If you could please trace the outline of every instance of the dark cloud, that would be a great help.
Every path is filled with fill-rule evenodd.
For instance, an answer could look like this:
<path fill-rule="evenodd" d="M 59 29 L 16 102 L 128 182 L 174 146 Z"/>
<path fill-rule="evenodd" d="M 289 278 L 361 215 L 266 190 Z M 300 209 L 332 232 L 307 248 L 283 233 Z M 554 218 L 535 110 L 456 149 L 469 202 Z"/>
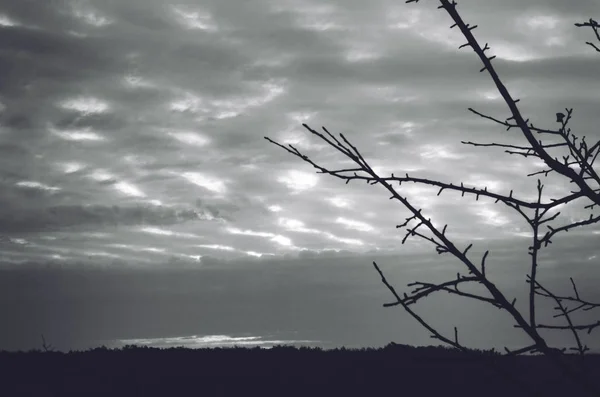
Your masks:
<path fill-rule="evenodd" d="M 98 228 L 125 226 L 140 226 L 147 225 L 162 226 L 178 224 L 185 222 L 219 218 L 219 209 L 214 207 L 193 209 L 183 209 L 167 208 L 159 206 L 117 206 L 89 205 L 61 205 L 40 209 L 31 209 L 18 211 L 2 212 L 0 220 L 0 232 L 6 234 L 56 231 L 64 229 L 77 230 L 92 230 Z"/>

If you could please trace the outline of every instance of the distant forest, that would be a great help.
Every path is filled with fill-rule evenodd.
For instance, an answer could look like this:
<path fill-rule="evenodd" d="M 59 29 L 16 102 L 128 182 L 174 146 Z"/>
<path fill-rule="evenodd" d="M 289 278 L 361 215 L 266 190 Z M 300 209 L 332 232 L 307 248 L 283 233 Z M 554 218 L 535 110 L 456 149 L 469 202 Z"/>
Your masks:
<path fill-rule="evenodd" d="M 26 352 L 0 352 L 0 396 L 87 396 L 239 396 L 248 395 L 257 396 L 274 395 L 283 396 L 468 396 L 580 396 L 579 386 L 566 378 L 542 355 L 516 356 L 501 355 L 497 352 L 474 350 L 468 353 L 445 347 L 415 347 L 389 343 L 384 349 L 343 349 L 324 350 L 307 347 L 276 346 L 270 349 L 237 347 L 231 348 L 198 349 L 178 348 L 162 349 L 128 345 L 120 349 L 98 348 L 86 351 L 59 352 L 34 350 Z M 600 373 L 600 355 L 589 354 L 585 356 L 565 355 L 564 359 L 600 384 L 600 377 L 591 375 Z"/>

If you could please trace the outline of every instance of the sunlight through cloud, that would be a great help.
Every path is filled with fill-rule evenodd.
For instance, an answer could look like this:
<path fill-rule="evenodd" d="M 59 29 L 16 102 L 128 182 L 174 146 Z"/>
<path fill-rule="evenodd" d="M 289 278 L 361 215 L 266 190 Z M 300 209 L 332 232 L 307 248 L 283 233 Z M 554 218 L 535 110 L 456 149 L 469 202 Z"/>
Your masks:
<path fill-rule="evenodd" d="M 371 49 L 354 48 L 347 51 L 345 55 L 345 59 L 349 62 L 353 63 L 373 61 L 381 58 L 381 54 Z"/>
<path fill-rule="evenodd" d="M 60 165 L 62 169 L 65 174 L 69 174 L 77 172 L 87 167 L 83 164 L 74 162 L 69 162 L 71 163 L 64 163 Z"/>
<path fill-rule="evenodd" d="M 501 214 L 496 209 L 492 207 L 493 204 L 481 202 L 477 202 L 471 208 L 474 213 L 481 217 L 484 223 L 494 226 L 504 226 L 510 223 L 510 220 Z"/>
<path fill-rule="evenodd" d="M 347 218 L 338 217 L 335 222 L 343 225 L 350 229 L 367 232 L 373 231 L 374 229 L 372 226 L 366 223 L 354 220 L 346 219 Z"/>
<path fill-rule="evenodd" d="M 136 197 L 145 197 L 145 194 L 143 192 L 133 185 L 129 183 L 125 182 L 119 182 L 114 185 L 116 189 L 125 194 L 129 196 Z"/>
<path fill-rule="evenodd" d="M 357 239 L 345 238 L 338 237 L 331 233 L 325 233 L 326 236 L 331 239 L 335 241 L 350 245 L 357 245 L 361 246 L 365 244 L 364 243 L 363 241 Z"/>
<path fill-rule="evenodd" d="M 233 234 L 246 235 L 250 236 L 259 237 L 269 238 L 269 240 L 281 245 L 289 247 L 293 247 L 292 240 L 287 237 L 280 235 L 268 232 L 258 232 L 250 230 L 243 230 L 236 228 L 230 227 L 225 229 L 227 232 Z"/>
<path fill-rule="evenodd" d="M 172 111 L 180 112 L 184 113 L 187 112 L 195 113 L 201 110 L 207 111 L 208 109 L 202 107 L 203 102 L 202 98 L 194 94 L 189 92 L 185 92 L 181 98 L 172 101 L 169 106 Z"/>
<path fill-rule="evenodd" d="M 168 134 L 172 137 L 178 141 L 187 145 L 199 146 L 203 146 L 207 145 L 210 141 L 209 139 L 197 133 L 189 131 L 178 131 L 176 132 L 169 132 Z"/>
<path fill-rule="evenodd" d="M 427 145 L 422 145 L 418 151 L 420 156 L 426 159 L 452 159 L 454 160 L 463 158 L 464 156 L 453 152 L 449 150 L 447 146 L 432 144 L 425 144 Z"/>
<path fill-rule="evenodd" d="M 535 52 L 522 46 L 522 45 L 499 41 L 497 41 L 491 49 L 492 55 L 496 55 L 498 59 L 503 59 L 509 61 L 520 62 L 524 62 L 534 60 L 540 58 Z"/>
<path fill-rule="evenodd" d="M 212 249 L 217 250 L 231 251 L 235 251 L 235 248 L 234 248 L 230 246 L 215 244 L 211 244 L 209 245 L 206 244 L 202 245 L 197 245 L 197 247 L 202 248 Z"/>
<path fill-rule="evenodd" d="M 550 16 L 538 15 L 539 16 L 526 17 L 526 25 L 532 29 L 551 30 L 556 28 L 560 20 L 554 16 Z"/>
<path fill-rule="evenodd" d="M 412 28 L 418 24 L 421 19 L 421 15 L 422 11 L 417 9 L 405 9 L 396 8 L 385 13 L 388 23 L 387 25 L 389 29 L 408 29 Z"/>
<path fill-rule="evenodd" d="M 282 226 L 286 228 L 294 230 L 295 229 L 303 229 L 304 227 L 304 223 L 298 220 L 285 218 L 279 218 L 278 223 Z"/>
<path fill-rule="evenodd" d="M 217 25 L 214 20 L 211 14 L 206 11 L 201 10 L 197 9 L 193 11 L 189 10 L 185 10 L 180 7 L 182 6 L 172 6 L 172 9 L 177 16 L 182 25 L 189 29 L 196 29 L 210 32 L 214 32 L 218 30 Z"/>
<path fill-rule="evenodd" d="M 165 248 L 150 247 L 138 246 L 126 244 L 114 243 L 116 244 L 108 244 L 109 247 L 116 248 L 125 249 L 136 252 L 147 252 L 161 254 L 165 254 L 167 253 Z"/>
<path fill-rule="evenodd" d="M 496 100 L 501 99 L 501 94 L 496 91 L 485 91 L 481 92 L 478 92 L 478 95 L 486 99 L 487 100 L 493 101 Z"/>
<path fill-rule="evenodd" d="M 432 209 L 438 201 L 435 190 L 430 187 L 417 184 L 409 184 L 411 185 L 402 186 L 401 191 L 407 195 L 411 200 L 413 200 L 425 209 Z"/>
<path fill-rule="evenodd" d="M 288 112 L 286 115 L 287 119 L 288 118 L 294 123 L 300 125 L 298 124 L 306 123 L 318 113 L 314 112 L 310 112 L 294 111 L 292 112 Z"/>
<path fill-rule="evenodd" d="M 474 186 L 482 189 L 486 187 L 491 191 L 497 191 L 503 188 L 504 183 L 496 179 L 492 179 L 484 175 L 478 174 L 470 174 L 467 179 L 463 180 L 465 185 Z"/>
<path fill-rule="evenodd" d="M 86 24 L 97 28 L 102 27 L 109 25 L 113 23 L 109 18 L 103 15 L 89 5 L 92 3 L 88 0 L 71 0 L 69 4 L 70 6 L 72 15 L 80 20 Z"/>
<path fill-rule="evenodd" d="M 308 30 L 316 31 L 320 32 L 334 30 L 339 30 L 344 27 L 337 21 L 335 19 L 337 11 L 337 7 L 330 4 L 315 3 L 311 4 L 307 2 L 286 2 L 289 4 L 275 6 L 271 10 L 276 13 L 283 12 L 291 12 L 294 17 L 296 26 Z"/>
<path fill-rule="evenodd" d="M 100 182 L 104 182 L 115 179 L 115 177 L 113 174 L 109 173 L 106 171 L 101 169 L 97 169 L 87 176 L 90 178 L 96 181 Z"/>
<path fill-rule="evenodd" d="M 264 232 L 257 232 L 250 230 L 242 230 L 238 228 L 231 227 L 227 227 L 226 231 L 232 234 L 237 234 L 253 236 L 262 237 L 271 237 L 276 236 L 272 233 Z"/>
<path fill-rule="evenodd" d="M 188 238 L 198 238 L 201 237 L 194 234 L 188 233 L 175 232 L 170 230 L 154 227 L 142 227 L 138 229 L 141 231 L 141 232 L 158 235 L 164 236 L 168 236 Z"/>
<path fill-rule="evenodd" d="M 21 181 L 15 184 L 20 187 L 22 187 L 36 189 L 48 191 L 56 191 L 61 190 L 60 188 L 51 186 L 35 181 Z"/>
<path fill-rule="evenodd" d="M 291 239 L 281 235 L 275 235 L 275 236 L 271 238 L 271 241 L 275 242 L 278 244 L 285 246 L 292 246 L 292 242 Z"/>
<path fill-rule="evenodd" d="M 278 218 L 278 225 L 285 228 L 290 231 L 303 233 L 324 234 L 321 230 L 316 229 L 306 228 L 303 222 L 295 219 L 283 218 Z"/>
<path fill-rule="evenodd" d="M 327 198 L 326 200 L 332 205 L 339 208 L 347 208 L 351 205 L 350 204 L 348 200 L 340 197 L 335 197 L 331 198 Z"/>
<path fill-rule="evenodd" d="M 91 131 L 89 127 L 84 129 L 74 130 L 64 130 L 60 131 L 56 129 L 50 128 L 50 131 L 54 134 L 65 140 L 72 141 L 104 141 L 105 139 L 104 137 L 95 132 Z"/>
<path fill-rule="evenodd" d="M 166 253 L 166 249 L 165 248 L 149 247 L 145 247 L 141 248 L 141 251 L 161 254 Z"/>
<path fill-rule="evenodd" d="M 317 175 L 311 174 L 301 171 L 292 170 L 287 172 L 287 174 L 278 178 L 278 182 L 285 184 L 288 188 L 297 192 L 303 191 L 314 187 L 318 184 L 318 179 Z"/>
<path fill-rule="evenodd" d="M 430 18 L 429 21 L 418 21 L 417 25 L 421 25 L 416 28 L 418 36 L 429 41 L 441 44 L 445 47 L 456 51 L 459 46 L 463 44 L 464 37 L 455 31 L 448 31 L 447 27 L 443 25 L 435 24 L 434 20 Z"/>
<path fill-rule="evenodd" d="M 285 87 L 281 82 L 274 80 L 270 80 L 265 82 L 260 83 L 260 88 L 263 94 L 258 94 L 250 97 L 242 98 L 236 97 L 232 99 L 217 99 L 210 102 L 213 107 L 214 105 L 213 115 L 215 118 L 220 119 L 234 117 L 243 113 L 247 109 L 255 107 L 260 107 L 274 100 L 285 92 Z"/>
<path fill-rule="evenodd" d="M 101 100 L 97 98 L 91 97 L 79 97 L 66 100 L 61 103 L 61 107 L 67 110 L 71 110 L 79 112 L 85 115 L 101 114 L 107 112 L 110 108 L 107 102 Z"/>
<path fill-rule="evenodd" d="M 8 27 L 12 27 L 20 25 L 17 22 L 10 18 L 6 15 L 5 14 L 1 14 L 0 17 L 0 26 Z"/>
<path fill-rule="evenodd" d="M 220 180 L 203 175 L 197 172 L 186 172 L 181 175 L 190 182 L 198 186 L 203 187 L 211 191 L 218 193 L 224 193 L 226 189 L 224 182 Z"/>
<path fill-rule="evenodd" d="M 141 230 L 147 233 L 162 235 L 171 236 L 175 234 L 174 232 L 167 230 L 158 228 L 148 227 L 144 227 L 146 228 L 142 228 Z"/>
<path fill-rule="evenodd" d="M 83 254 L 88 256 L 91 257 L 104 257 L 113 258 L 117 259 L 122 257 L 120 255 L 104 251 L 84 251 Z"/>
<path fill-rule="evenodd" d="M 131 88 L 152 88 L 157 87 L 152 83 L 139 76 L 131 74 L 124 77 L 123 80 L 124 85 L 125 85 Z"/>
<path fill-rule="evenodd" d="M 280 133 L 278 139 L 282 144 L 287 145 L 292 145 L 298 148 L 306 149 L 311 150 L 318 146 L 316 144 L 312 143 L 310 137 L 295 124 L 291 126 L 287 130 Z"/>

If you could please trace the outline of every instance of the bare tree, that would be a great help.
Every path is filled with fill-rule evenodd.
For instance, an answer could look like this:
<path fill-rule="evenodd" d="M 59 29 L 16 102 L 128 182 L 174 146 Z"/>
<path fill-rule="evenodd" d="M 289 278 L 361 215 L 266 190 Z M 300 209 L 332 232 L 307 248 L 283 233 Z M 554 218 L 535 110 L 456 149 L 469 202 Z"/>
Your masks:
<path fill-rule="evenodd" d="M 52 352 L 54 349 L 52 345 L 47 343 L 46 342 L 44 335 L 42 333 L 41 337 L 42 341 L 42 347 L 45 353 L 46 352 Z"/>
<path fill-rule="evenodd" d="M 467 42 L 458 48 L 471 47 L 484 65 L 479 72 L 487 71 L 509 110 L 511 116 L 503 120 L 469 109 L 474 114 L 504 127 L 519 129 L 527 141 L 526 145 L 461 141 L 465 145 L 503 148 L 505 153 L 542 160 L 547 168 L 526 176 L 547 176 L 552 173 L 562 177 L 575 187 L 573 191 L 559 198 L 543 199 L 544 184 L 537 178 L 537 200 L 527 200 L 514 197 L 512 189 L 508 195 L 482 188 L 470 187 L 405 175 L 379 176 L 355 146 L 341 133 L 338 138 L 323 127 L 323 134 L 304 124 L 305 128 L 352 161 L 356 166 L 343 169 L 329 169 L 316 163 L 292 145 L 285 146 L 267 137 L 265 139 L 310 164 L 321 173 L 333 176 L 346 182 L 359 181 L 381 186 L 391 195 L 389 199 L 398 201 L 413 214 L 396 228 L 406 230 L 402 243 L 415 236 L 431 243 L 439 254 L 450 254 L 460 260 L 466 267 L 468 275 L 458 273 L 456 278 L 442 283 L 415 282 L 407 285 L 415 288 L 409 293 L 399 294 L 387 280 L 377 263 L 373 262 L 374 267 L 381 277 L 381 281 L 393 295 L 395 301 L 384 304 L 384 308 L 400 306 L 431 333 L 432 337 L 463 351 L 470 350 L 459 341 L 457 327 L 451 336 L 443 335 L 413 310 L 412 306 L 423 298 L 440 291 L 487 303 L 508 313 L 515 322 L 514 326 L 524 331 L 531 341 L 529 345 L 512 351 L 505 347 L 507 355 L 519 355 L 527 353 L 540 353 L 546 355 L 563 371 L 581 384 L 590 395 L 600 395 L 600 391 L 564 357 L 567 348 L 551 347 L 539 330 L 552 330 L 570 332 L 575 344 L 569 349 L 583 356 L 589 350 L 582 340 L 581 331 L 590 333 L 600 326 L 600 322 L 576 323 L 572 318 L 573 313 L 591 310 L 600 307 L 600 303 L 593 303 L 580 296 L 575 281 L 570 277 L 573 295 L 557 295 L 538 281 L 540 250 L 548 246 L 556 235 L 576 228 L 599 223 L 600 216 L 593 213 L 595 206 L 600 205 L 600 178 L 592 166 L 600 153 L 600 141 L 590 146 L 584 138 L 579 139 L 568 126 L 574 109 L 566 109 L 556 115 L 559 128 L 554 130 L 536 127 L 523 116 L 517 104 L 520 100 L 512 98 L 491 62 L 496 57 L 485 54 L 490 48 L 487 43 L 482 47 L 473 35 L 474 26 L 465 23 L 459 14 L 456 1 L 439 0 L 439 9 L 445 10 L 455 23 L 450 28 L 459 28 Z M 486 260 L 489 250 L 477 261 L 468 255 L 472 243 L 463 248 L 457 247 L 446 233 L 447 225 L 440 229 L 393 186 L 407 182 L 438 187 L 438 196 L 444 191 L 455 191 L 465 195 L 492 199 L 516 211 L 531 227 L 532 239 L 528 254 L 531 258 L 530 270 L 526 277 L 528 285 L 528 313 L 522 313 L 515 305 L 516 299 L 510 299 L 486 276 Z M 553 213 L 559 206 L 573 202 L 582 203 L 584 209 L 590 211 L 589 219 L 552 226 L 553 222 L 559 220 L 560 211 Z M 537 298 L 550 299 L 556 303 L 556 318 L 564 320 L 564 324 L 552 324 L 539 319 L 536 312 Z M 471 284 L 479 284 L 485 286 L 486 294 L 470 293 L 458 288 Z M 600 43 L 599 25 L 594 19 L 575 26 L 591 28 Z M 568 152 L 560 159 L 548 151 L 557 149 Z M 600 53 L 600 48 L 592 42 L 586 43 Z M 552 142 L 542 142 L 541 137 L 547 137 Z M 409 0 L 405 3 L 416 3 L 420 0 Z"/>

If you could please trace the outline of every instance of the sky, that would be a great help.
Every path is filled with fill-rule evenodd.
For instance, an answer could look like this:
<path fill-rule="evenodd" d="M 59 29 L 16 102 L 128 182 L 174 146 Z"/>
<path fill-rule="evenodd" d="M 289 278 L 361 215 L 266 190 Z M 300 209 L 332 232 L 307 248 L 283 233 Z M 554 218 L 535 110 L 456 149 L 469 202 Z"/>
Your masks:
<path fill-rule="evenodd" d="M 342 181 L 316 173 L 312 167 L 266 141 L 264 137 L 292 144 L 329 169 L 346 164 L 342 156 L 307 132 L 301 124 L 345 134 L 381 175 L 404 174 L 480 187 L 533 200 L 536 180 L 525 175 L 543 168 L 539 161 L 511 156 L 496 148 L 474 148 L 459 141 L 523 143 L 522 136 L 468 112 L 468 106 L 502 119 L 508 117 L 507 108 L 472 50 L 457 48 L 465 41 L 434 0 L 410 4 L 392 0 L 319 2 L 303 0 L 195 1 L 168 3 L 159 0 L 65 1 L 0 0 L 0 261 L 4 276 L 2 315 L 13 325 L 0 332 L 0 349 L 36 346 L 43 328 L 63 347 L 85 344 L 91 338 L 133 340 L 197 336 L 202 341 L 260 341 L 269 333 L 296 339 L 372 346 L 394 339 L 411 344 L 431 340 L 403 313 L 380 307 L 389 298 L 370 264 L 383 259 L 402 286 L 413 276 L 428 280 L 457 270 L 440 262 L 432 246 L 414 239 L 401 245 L 403 234 L 394 228 L 409 214 L 380 187 Z M 586 44 L 593 32 L 573 26 L 598 14 L 599 1 L 581 0 L 573 4 L 556 0 L 461 0 L 458 9 L 482 43 L 489 42 L 496 69 L 525 114 L 537 127 L 556 128 L 555 113 L 573 106 L 572 131 L 594 143 L 600 136 L 596 128 L 598 55 Z M 399 189 L 462 245 L 474 240 L 476 250 L 495 249 L 504 267 L 496 276 L 510 288 L 523 284 L 529 229 L 519 216 L 491 200 L 470 198 L 409 184 Z M 593 287 L 598 277 L 598 226 L 565 235 L 541 271 L 560 286 L 576 273 Z M 589 216 L 584 202 L 561 207 L 557 226 Z M 544 197 L 560 197 L 571 190 L 568 183 L 548 176 Z M 102 311 L 114 328 L 100 333 L 97 312 Z M 481 345 L 503 335 L 492 329 L 488 339 L 468 334 Z M 204 313 L 206 321 L 191 320 L 186 310 Z M 289 310 L 307 314 L 301 326 Z M 470 313 L 461 302 L 456 313 Z M 255 313 L 252 322 L 239 313 Z M 402 339 L 401 327 L 411 328 Z"/>

